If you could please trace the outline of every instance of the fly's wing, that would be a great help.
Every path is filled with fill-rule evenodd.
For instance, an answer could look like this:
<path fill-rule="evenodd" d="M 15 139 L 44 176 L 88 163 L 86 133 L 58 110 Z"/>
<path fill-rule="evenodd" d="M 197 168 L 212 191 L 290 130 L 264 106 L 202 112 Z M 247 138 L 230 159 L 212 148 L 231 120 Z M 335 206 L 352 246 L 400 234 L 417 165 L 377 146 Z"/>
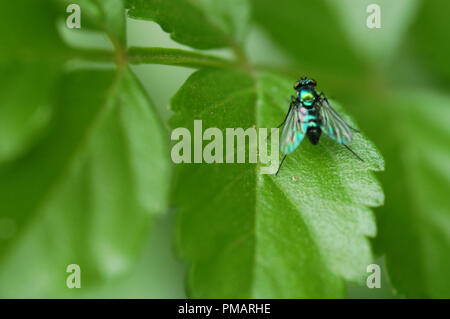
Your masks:
<path fill-rule="evenodd" d="M 298 107 L 292 107 L 286 119 L 282 132 L 280 140 L 280 151 L 284 154 L 288 154 L 294 151 L 298 146 L 304 137 L 306 132 L 306 128 L 302 120 L 304 116 L 303 115 Z"/>
<path fill-rule="evenodd" d="M 329 104 L 325 97 L 320 100 L 319 110 L 321 118 L 321 130 L 327 134 L 330 137 L 339 143 L 346 145 L 352 141 L 352 129 L 339 115 Z"/>

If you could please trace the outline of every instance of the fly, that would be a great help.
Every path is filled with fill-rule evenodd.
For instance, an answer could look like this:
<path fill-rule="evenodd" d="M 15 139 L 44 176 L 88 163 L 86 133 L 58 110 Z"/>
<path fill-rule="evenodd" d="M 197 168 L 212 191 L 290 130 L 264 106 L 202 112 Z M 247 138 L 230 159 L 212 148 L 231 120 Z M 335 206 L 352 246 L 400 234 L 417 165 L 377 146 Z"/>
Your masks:
<path fill-rule="evenodd" d="M 330 105 L 327 99 L 323 93 L 318 93 L 315 88 L 317 84 L 315 80 L 310 78 L 303 78 L 295 83 L 294 88 L 297 92 L 297 96 L 291 96 L 291 100 L 289 110 L 284 120 L 278 127 L 283 126 L 280 142 L 280 150 L 284 156 L 275 175 L 277 175 L 287 155 L 293 152 L 299 146 L 305 135 L 313 145 L 318 145 L 322 131 L 337 142 L 341 144 L 360 160 L 365 161 L 353 151 L 348 145 L 353 139 L 352 132 L 360 132 L 348 125 Z"/>

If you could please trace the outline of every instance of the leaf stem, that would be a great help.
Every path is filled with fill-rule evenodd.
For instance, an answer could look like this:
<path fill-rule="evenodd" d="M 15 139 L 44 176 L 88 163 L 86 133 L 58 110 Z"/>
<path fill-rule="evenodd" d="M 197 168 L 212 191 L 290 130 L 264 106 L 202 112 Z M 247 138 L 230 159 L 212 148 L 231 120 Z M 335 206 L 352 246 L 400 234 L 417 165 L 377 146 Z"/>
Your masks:
<path fill-rule="evenodd" d="M 244 50 L 242 49 L 240 45 L 233 41 L 231 43 L 231 48 L 234 53 L 235 56 L 238 61 L 239 64 L 245 69 L 249 71 L 251 71 L 253 70 L 252 66 L 249 62 L 246 55 Z"/>
<path fill-rule="evenodd" d="M 177 49 L 172 49 L 156 47 L 130 47 L 127 52 L 127 59 L 130 64 L 155 64 L 172 65 L 196 68 L 211 67 L 213 68 L 230 67 L 236 64 L 231 61 L 217 57 L 196 52 Z"/>

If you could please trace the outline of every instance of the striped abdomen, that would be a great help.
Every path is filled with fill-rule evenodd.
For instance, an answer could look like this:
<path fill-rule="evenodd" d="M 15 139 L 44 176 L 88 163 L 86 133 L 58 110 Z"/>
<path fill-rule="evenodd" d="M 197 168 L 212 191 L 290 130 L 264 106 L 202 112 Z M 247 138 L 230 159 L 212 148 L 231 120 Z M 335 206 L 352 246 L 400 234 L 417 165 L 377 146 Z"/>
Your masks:
<path fill-rule="evenodd" d="M 305 132 L 306 130 L 306 135 L 312 144 L 315 145 L 319 142 L 321 131 L 320 125 L 321 125 L 319 114 L 319 113 L 316 108 L 312 108 L 308 109 L 304 107 L 302 107 L 301 112 L 303 116 L 303 121 L 302 119 L 304 130 Z"/>

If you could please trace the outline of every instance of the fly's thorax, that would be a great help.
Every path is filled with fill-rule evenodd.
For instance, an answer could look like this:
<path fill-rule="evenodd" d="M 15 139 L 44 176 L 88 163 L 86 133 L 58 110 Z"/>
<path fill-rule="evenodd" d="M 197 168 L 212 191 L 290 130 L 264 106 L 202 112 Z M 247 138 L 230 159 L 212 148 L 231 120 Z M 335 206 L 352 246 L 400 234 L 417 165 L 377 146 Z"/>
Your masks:
<path fill-rule="evenodd" d="M 308 87 L 302 87 L 298 92 L 298 98 L 302 105 L 309 109 L 313 108 L 315 102 L 317 97 L 317 93 L 313 87 L 306 86 Z"/>

